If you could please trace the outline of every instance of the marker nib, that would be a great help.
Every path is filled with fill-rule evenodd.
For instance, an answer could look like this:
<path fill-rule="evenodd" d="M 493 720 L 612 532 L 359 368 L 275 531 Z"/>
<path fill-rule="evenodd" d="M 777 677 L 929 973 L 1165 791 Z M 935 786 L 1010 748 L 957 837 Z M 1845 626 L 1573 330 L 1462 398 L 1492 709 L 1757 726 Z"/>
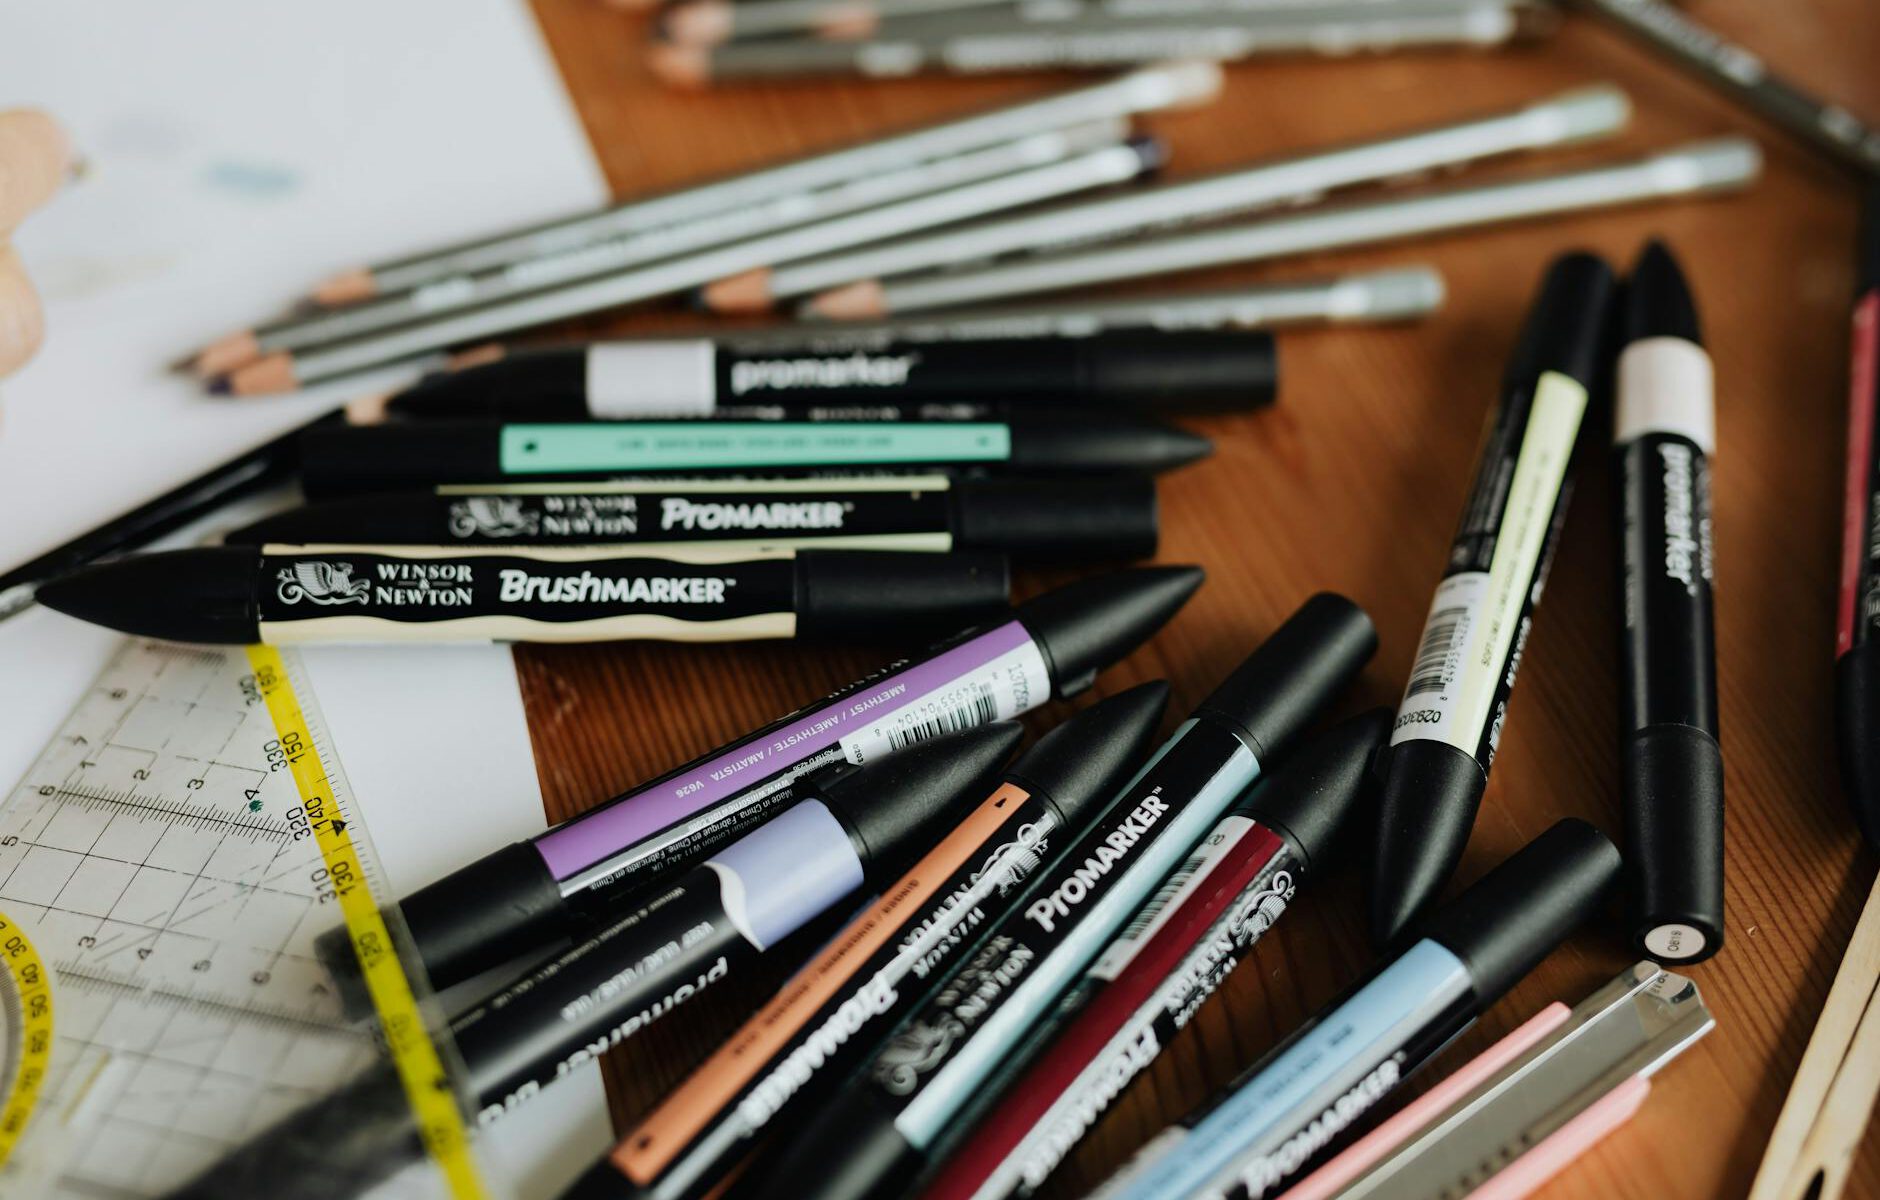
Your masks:
<path fill-rule="evenodd" d="M 1470 835 L 1486 779 L 1475 757 L 1445 743 L 1417 738 L 1392 747 L 1380 762 L 1383 773 L 1370 899 L 1370 919 L 1373 944 L 1381 948 L 1396 946 L 1436 897 L 1457 866 Z"/>

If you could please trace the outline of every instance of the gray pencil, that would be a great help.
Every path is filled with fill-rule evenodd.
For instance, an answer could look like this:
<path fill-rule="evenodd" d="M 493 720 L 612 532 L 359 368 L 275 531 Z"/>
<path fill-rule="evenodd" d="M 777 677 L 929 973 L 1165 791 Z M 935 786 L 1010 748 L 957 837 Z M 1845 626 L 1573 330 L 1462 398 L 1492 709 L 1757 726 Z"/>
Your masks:
<path fill-rule="evenodd" d="M 226 336 L 203 351 L 196 362 L 199 375 L 218 375 L 273 352 L 302 349 L 521 294 L 545 287 L 857 212 L 882 205 L 1080 156 L 1100 147 L 1120 144 L 1129 134 L 1129 118 L 1112 117 L 924 162 L 806 192 L 782 194 L 769 200 L 690 221 L 598 241 L 575 250 L 445 278 L 410 290 L 297 316 Z"/>
<path fill-rule="evenodd" d="M 706 183 L 500 233 L 341 273 L 320 289 L 328 299 L 345 300 L 414 287 L 444 277 L 570 250 L 599 240 L 766 201 L 784 193 L 804 191 L 946 155 L 995 144 L 1089 120 L 1202 104 L 1217 95 L 1222 82 L 1218 66 L 1201 62 L 1159 63 L 1092 85 Z"/>
<path fill-rule="evenodd" d="M 813 33 L 818 37 L 861 38 L 873 35 L 883 21 L 914 16 L 1012 7 L 1012 0 L 742 0 L 684 0 L 669 7 L 661 23 L 667 36 L 677 41 L 712 44 L 740 39 L 798 33 Z"/>
<path fill-rule="evenodd" d="M 281 391 L 548 322 L 609 309 L 748 273 L 756 280 L 770 265 L 883 239 L 1128 180 L 1160 166 L 1165 150 L 1155 139 L 1132 139 L 1128 144 L 1102 148 L 1065 161 L 703 251 L 689 255 L 581 279 L 299 351 L 269 354 L 212 383 L 215 390 L 244 395 Z"/>
<path fill-rule="evenodd" d="M 1844 107 L 1821 100 L 1773 72 L 1756 55 L 1659 0 L 1574 0 L 1578 7 L 1601 16 L 1767 118 L 1865 175 L 1880 171 L 1880 131 L 1862 122 Z"/>
<path fill-rule="evenodd" d="M 770 272 L 768 301 L 774 302 L 860 281 L 878 280 L 944 265 L 955 267 L 1018 251 L 1031 253 L 1101 241 L 1308 200 L 1340 187 L 1402 177 L 1504 154 L 1589 141 L 1621 130 L 1629 118 L 1630 104 L 1622 90 L 1608 85 L 1570 91 L 1512 111 L 1263 163 L 1246 168 L 1027 214 L 980 222 L 941 234 L 913 237 L 781 266 Z"/>
<path fill-rule="evenodd" d="M 1677 196 L 1740 190 L 1760 174 L 1761 152 L 1749 139 L 1731 137 L 1685 144 L 1641 158 L 1582 170 L 1280 216 L 1246 225 L 1153 239 L 1082 254 L 1053 256 L 985 270 L 919 277 L 875 285 L 842 307 L 842 315 L 861 319 L 984 303 L 1004 298 L 1235 263 L 1262 261 L 1303 253 L 1357 246 L 1537 217 Z"/>
<path fill-rule="evenodd" d="M 1353 4 L 1281 12 L 1221 13 L 1167 21 L 1105 15 L 1047 23 L 1023 22 L 990 30 L 885 36 L 866 42 L 799 40 L 734 43 L 713 47 L 677 43 L 655 46 L 650 62 L 655 72 L 673 86 L 698 87 L 717 81 L 837 74 L 890 79 L 931 71 L 971 74 L 1054 68 L 1100 68 L 1170 57 L 1234 60 L 1276 54 L 1338 55 L 1433 46 L 1490 46 L 1552 27 L 1549 8 L 1495 0 L 1430 5 L 1427 0 L 1404 0 L 1399 4 Z"/>

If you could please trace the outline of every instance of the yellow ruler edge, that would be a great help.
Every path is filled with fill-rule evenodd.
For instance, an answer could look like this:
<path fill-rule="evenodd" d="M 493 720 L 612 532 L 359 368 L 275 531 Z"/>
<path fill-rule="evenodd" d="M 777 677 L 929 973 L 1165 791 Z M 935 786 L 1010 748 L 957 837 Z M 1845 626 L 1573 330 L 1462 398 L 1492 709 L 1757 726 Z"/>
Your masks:
<path fill-rule="evenodd" d="M 487 1195 L 470 1148 L 466 1126 L 437 1046 L 431 1040 L 410 982 L 397 955 L 387 925 L 373 897 L 346 821 L 333 821 L 332 789 L 280 651 L 272 646 L 250 646 L 247 655 L 297 786 L 388 1046 L 428 1154 L 438 1164 L 456 1200 L 481 1200 Z"/>
<path fill-rule="evenodd" d="M 45 1079 L 53 1042 L 53 1005 L 49 971 L 23 929 L 0 913 L 0 959 L 13 980 L 20 999 L 22 1021 L 20 1058 L 12 1079 L 8 1080 L 4 1107 L 0 1107 L 0 1166 L 9 1161 L 36 1107 Z"/>

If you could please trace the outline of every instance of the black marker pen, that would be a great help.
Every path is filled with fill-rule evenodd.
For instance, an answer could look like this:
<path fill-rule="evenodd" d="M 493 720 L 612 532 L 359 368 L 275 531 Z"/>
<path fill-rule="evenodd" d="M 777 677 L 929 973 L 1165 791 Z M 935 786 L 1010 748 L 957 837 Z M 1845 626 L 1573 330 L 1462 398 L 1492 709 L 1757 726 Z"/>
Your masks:
<path fill-rule="evenodd" d="M 1148 639 L 1187 601 L 1205 577 L 1197 567 L 1157 567 L 1096 576 L 1032 598 L 1006 617 L 966 632 L 855 683 L 641 784 L 533 838 L 501 847 L 401 900 L 401 913 L 433 986 L 444 987 L 516 957 L 554 946 L 764 821 L 792 801 L 809 771 L 833 762 L 870 763 L 938 735 L 1018 714 L 1087 689 L 1098 673 Z M 350 943 L 339 931 L 317 945 L 343 983 L 349 978 Z"/>
<path fill-rule="evenodd" d="M 1272 334 L 1253 330 L 1120 330 L 1089 338 L 1058 335 L 1019 340 L 896 343 L 837 352 L 743 348 L 728 339 L 695 338 L 607 342 L 508 353 L 494 361 L 430 377 L 387 400 L 387 411 L 400 416 L 538 421 L 597 421 L 710 416 L 725 406 L 773 403 L 789 408 L 804 403 L 910 403 L 995 396 L 1002 402 L 1161 408 L 1170 411 L 1254 408 L 1273 400 L 1277 364 Z"/>
<path fill-rule="evenodd" d="M 195 643 L 286 644 L 309 642 L 400 643 L 428 641 L 588 642 L 618 640 L 731 641 L 784 638 L 833 639 L 922 637 L 992 615 L 1008 603 L 1005 560 L 997 556 L 692 547 L 648 551 L 586 548 L 501 549 L 267 545 L 162 551 L 91 566 L 40 587 L 37 598 L 48 608 L 123 632 Z"/>
<path fill-rule="evenodd" d="M 664 1018 L 678 1006 L 749 969 L 762 954 L 848 895 L 896 878 L 902 869 L 992 787 L 1023 733 L 1015 723 L 1001 722 L 940 739 L 889 761 L 863 768 L 843 763 L 818 774 L 795 806 L 573 946 L 451 1021 L 449 1028 L 481 1125 L 498 1119 L 559 1079 Z M 282 1120 L 172 1195 L 172 1200 L 330 1197 L 356 1194 L 423 1156 L 402 1084 L 388 1063 Z"/>
<path fill-rule="evenodd" d="M 1382 946 L 1393 942 L 1449 878 L 1470 835 L 1500 736 L 1517 668 L 1570 494 L 1569 466 L 1590 395 L 1605 370 L 1608 318 L 1616 287 L 1610 268 L 1591 254 L 1575 253 L 1552 264 L 1505 373 L 1500 404 L 1491 414 L 1473 484 L 1427 619 L 1386 755 L 1371 896 L 1372 937 Z"/>
<path fill-rule="evenodd" d="M 1702 344 L 1697 312 L 1678 264 L 1661 242 L 1649 244 L 1629 281 L 1617 369 L 1614 434 L 1620 532 L 1623 761 L 1631 935 L 1634 945 L 1655 960 L 1672 963 L 1700 961 L 1721 949 L 1724 936 L 1724 777 L 1718 730 L 1712 595 L 1712 533 L 1709 464 L 1715 441 L 1713 365 Z"/>
<path fill-rule="evenodd" d="M 927 467 L 976 472 L 1160 472 L 1204 458 L 1213 448 L 1206 438 L 1164 424 L 1106 415 L 1079 415 L 1073 420 L 1045 415 L 997 421 L 886 422 L 728 422 L 708 421 L 517 424 L 458 422 L 317 428 L 302 437 L 303 482 L 310 496 L 419 487 L 443 483 L 487 483 L 670 474 L 769 474 Z"/>
<path fill-rule="evenodd" d="M 1030 561 L 1126 559 L 1153 555 L 1159 535 L 1155 483 L 1144 475 L 1096 479 L 960 479 L 928 475 L 830 480 L 592 482 L 581 484 L 467 485 L 330 500 L 278 514 L 224 536 L 230 544 L 607 545 L 660 547 L 698 544 L 939 552 L 978 551 L 1005 553 Z"/>

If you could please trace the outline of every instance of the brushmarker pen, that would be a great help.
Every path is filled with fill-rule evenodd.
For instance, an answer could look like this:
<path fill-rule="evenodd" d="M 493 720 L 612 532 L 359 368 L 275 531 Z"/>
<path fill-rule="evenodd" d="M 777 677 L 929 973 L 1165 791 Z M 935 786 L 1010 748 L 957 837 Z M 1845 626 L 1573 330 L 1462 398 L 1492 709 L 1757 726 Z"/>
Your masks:
<path fill-rule="evenodd" d="M 1053 729 L 1015 763 L 988 799 L 861 915 L 829 940 L 827 947 L 656 1108 L 628 1130 L 619 1145 L 566 1194 L 569 1200 L 694 1200 L 718 1189 L 762 1143 L 800 1126 L 922 995 L 944 965 L 969 952 L 992 922 L 1016 899 L 1021 883 L 1053 858 L 1129 777 L 1150 747 L 1166 701 L 1167 684 L 1155 681 L 1101 701 Z"/>
<path fill-rule="evenodd" d="M 1119 417 L 1087 415 L 1070 422 L 1041 416 L 994 421 L 938 422 L 721 422 L 711 421 L 526 424 L 443 422 L 408 425 L 342 426 L 310 430 L 301 440 L 303 481 L 310 497 L 456 483 L 487 483 L 647 474 L 752 472 L 919 467 L 1024 472 L 1160 472 L 1193 462 L 1212 451 L 1208 439 L 1171 426 Z"/>
<path fill-rule="evenodd" d="M 1051 867 L 1039 874 L 983 941 L 900 1026 L 844 1091 L 777 1161 L 750 1172 L 760 1200 L 857 1200 L 881 1197 L 923 1170 L 962 1113 L 980 1100 L 999 1075 L 1016 1067 L 1032 1030 L 1273 757 L 1284 754 L 1323 705 L 1355 676 L 1375 648 L 1375 633 L 1365 612 L 1341 596 L 1320 593 L 1306 603 L 1212 693 L 1082 836 Z"/>
<path fill-rule="evenodd" d="M 838 353 L 744 350 L 726 340 L 703 338 L 606 342 L 508 353 L 492 362 L 432 376 L 386 400 L 387 412 L 405 417 L 540 421 L 601 421 L 712 416 L 720 407 L 739 404 L 870 403 L 906 404 L 994 395 L 1004 402 L 1158 408 L 1167 411 L 1248 409 L 1272 402 L 1277 371 L 1273 337 L 1259 330 L 1119 330 L 1100 338 L 1049 336 L 1018 340 L 899 343 Z"/>
<path fill-rule="evenodd" d="M 1620 854 L 1595 828 L 1577 819 L 1562 820 L 1494 869 L 1423 923 L 1419 938 L 1260 1060 L 1213 1103 L 1154 1138 L 1092 1200 L 1257 1200 L 1274 1194 L 1364 1121 L 1365 1116 L 1597 911 L 1619 872 Z"/>
<path fill-rule="evenodd" d="M 1322 857 L 1363 800 L 1372 759 L 1388 734 L 1391 713 L 1381 708 L 1350 719 L 1309 741 L 1265 781 L 1241 798 L 1164 885 L 1154 902 L 1104 951 L 1033 1037 L 1044 1049 L 1028 1068 L 995 1089 L 1002 1096 L 954 1126 L 964 1140 L 935 1177 L 917 1192 L 923 1200 L 988 1200 L 1034 1194 L 1137 1075 L 1146 1070 L 1267 929 L 1283 915 L 1300 881 Z"/>
<path fill-rule="evenodd" d="M 729 641 L 787 638 L 814 640 L 925 637 L 996 613 L 1007 604 L 1009 582 L 1003 557 L 980 555 L 911 555 L 871 552 L 694 546 L 657 549 L 298 546 L 268 544 L 258 547 L 209 547 L 151 553 L 91 566 L 40 587 L 37 598 L 51 610 L 128 633 L 195 643 L 239 644 L 468 642 Z"/>
<path fill-rule="evenodd" d="M 1622 746 L 1631 942 L 1655 960 L 1674 963 L 1701 961 L 1721 949 L 1724 937 L 1724 770 L 1719 743 L 1712 591 L 1713 564 L 1709 461 L 1715 445 L 1714 370 L 1702 343 L 1697 312 L 1681 271 L 1666 246 L 1654 240 L 1644 251 L 1626 288 L 1616 380 L 1614 439 L 1618 496 L 1622 630 Z"/>
<path fill-rule="evenodd" d="M 1876 415 L 1880 410 L 1880 183 L 1874 183 L 1865 193 L 1862 240 L 1852 324 L 1846 482 L 1836 658 L 1837 721 L 1843 780 L 1860 826 L 1870 843 L 1880 847 L 1880 648 L 1873 634 L 1880 623 L 1880 438 L 1876 438 Z"/>
<path fill-rule="evenodd" d="M 606 912 L 656 881 L 698 861 L 791 802 L 804 774 L 838 760 L 867 763 L 943 733 L 1013 716 L 1088 688 L 1097 673 L 1146 641 L 1185 603 L 1205 577 L 1197 567 L 1157 567 L 1095 576 L 1028 600 L 1005 619 L 970 630 L 920 655 L 904 660 L 666 773 L 531 839 L 504 846 L 403 899 L 400 911 L 432 984 L 440 988 L 580 933 L 595 912 Z M 340 979 L 351 978 L 349 941 L 333 935 L 317 945 Z"/>
<path fill-rule="evenodd" d="M 480 1124 L 487 1125 L 601 1054 L 651 1026 L 694 997 L 750 970 L 760 956 L 826 910 L 870 884 L 888 881 L 991 786 L 1023 735 L 1017 723 L 1001 722 L 942 738 L 894 759 L 868 766 L 841 763 L 816 774 L 799 803 L 570 948 L 452 1020 L 449 1029 Z M 387 1063 L 285 1118 L 172 1195 L 172 1200 L 354 1195 L 424 1155 L 398 1075 Z"/>
<path fill-rule="evenodd" d="M 825 480 L 591 482 L 582 484 L 461 485 L 327 501 L 280 513 L 224 536 L 229 544 L 535 545 L 667 547 L 701 545 L 747 549 L 761 546 L 828 549 L 1006 553 L 1027 560 L 1089 561 L 1148 557 L 1155 552 L 1159 529 L 1156 486 L 1145 476 L 1113 476 L 1100 479 L 955 479 L 942 475 Z"/>
<path fill-rule="evenodd" d="M 1503 379 L 1501 400 L 1486 426 L 1476 475 L 1425 625 L 1382 769 L 1384 777 L 1371 898 L 1372 935 L 1380 947 L 1391 944 L 1433 897 L 1454 870 L 1475 821 L 1527 635 L 1570 494 L 1569 465 L 1590 395 L 1604 373 L 1608 318 L 1616 287 L 1610 267 L 1595 256 L 1576 252 L 1557 259 L 1550 268 Z"/>

